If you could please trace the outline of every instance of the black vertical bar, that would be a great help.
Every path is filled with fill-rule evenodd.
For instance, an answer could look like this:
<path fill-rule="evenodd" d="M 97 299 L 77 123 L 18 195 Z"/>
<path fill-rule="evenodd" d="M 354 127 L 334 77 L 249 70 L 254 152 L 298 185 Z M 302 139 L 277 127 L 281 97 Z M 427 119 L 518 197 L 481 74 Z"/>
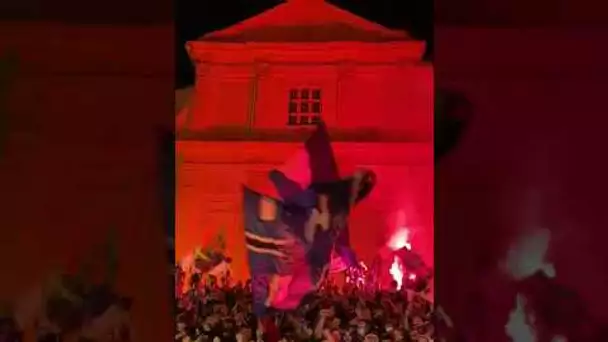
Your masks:
<path fill-rule="evenodd" d="M 166 246 L 168 267 L 167 271 L 170 277 L 170 282 L 171 286 L 170 291 L 171 298 L 175 300 L 174 296 L 175 280 L 174 274 L 175 260 L 175 135 L 173 131 L 165 129 L 161 129 L 159 135 L 160 144 L 159 148 L 160 158 L 159 156 L 161 176 L 161 198 L 163 206 L 163 214 L 166 239 L 165 238 Z"/>

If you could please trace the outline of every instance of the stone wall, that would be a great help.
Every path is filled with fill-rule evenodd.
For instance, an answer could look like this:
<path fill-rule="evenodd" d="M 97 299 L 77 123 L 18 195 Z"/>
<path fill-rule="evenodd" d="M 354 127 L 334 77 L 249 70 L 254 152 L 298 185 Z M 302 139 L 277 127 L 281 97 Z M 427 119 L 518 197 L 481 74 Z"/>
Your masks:
<path fill-rule="evenodd" d="M 178 152 L 182 161 L 177 175 L 177 223 L 176 252 L 179 257 L 187 254 L 195 247 L 213 239 L 220 229 L 226 229 L 229 249 L 233 255 L 236 275 L 241 278 L 247 276 L 241 207 L 241 185 L 246 185 L 265 194 L 277 196 L 268 178 L 268 171 L 280 165 L 301 147 L 301 143 L 211 142 L 178 142 Z M 433 239 L 432 218 L 433 196 L 432 148 L 430 144 L 418 143 L 407 144 L 361 143 L 335 143 L 334 147 L 343 175 L 351 174 L 356 167 L 364 167 L 374 170 L 378 177 L 378 184 L 370 196 L 354 210 L 351 223 L 351 243 L 361 258 L 369 262 L 396 228 L 398 212 L 403 212 L 406 218 L 406 225 L 416 232 L 413 243 L 418 246 L 429 264 L 433 261 Z"/>

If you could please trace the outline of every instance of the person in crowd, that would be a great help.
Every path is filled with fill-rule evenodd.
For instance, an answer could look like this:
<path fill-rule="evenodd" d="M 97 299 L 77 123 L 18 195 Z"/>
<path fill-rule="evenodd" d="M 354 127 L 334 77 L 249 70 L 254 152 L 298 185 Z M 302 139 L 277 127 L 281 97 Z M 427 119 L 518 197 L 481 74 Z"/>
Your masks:
<path fill-rule="evenodd" d="M 202 279 L 195 277 L 197 281 L 191 284 L 191 288 L 177 299 L 176 341 L 209 342 L 215 341 L 240 342 L 285 342 L 308 341 L 330 342 L 415 341 L 421 342 L 432 341 L 439 341 L 435 327 L 438 321 L 445 317 L 445 313 L 438 314 L 433 306 L 422 293 L 410 289 L 381 291 L 347 284 L 339 288 L 330 283 L 325 284 L 301 305 L 297 310 L 275 312 L 268 318 L 273 324 L 257 319 L 252 313 L 252 296 L 250 283 L 236 283 L 223 279 Z"/>

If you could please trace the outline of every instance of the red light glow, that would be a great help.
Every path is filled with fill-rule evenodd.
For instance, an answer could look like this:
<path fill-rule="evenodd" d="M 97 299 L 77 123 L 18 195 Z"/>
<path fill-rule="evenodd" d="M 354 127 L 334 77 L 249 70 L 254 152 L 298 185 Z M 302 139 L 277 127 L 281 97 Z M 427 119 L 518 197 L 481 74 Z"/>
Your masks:
<path fill-rule="evenodd" d="M 393 279 L 397 284 L 397 290 L 401 290 L 403 283 L 403 268 L 400 261 L 396 255 L 393 260 L 393 262 L 389 270 L 389 272 L 391 275 Z"/>
<path fill-rule="evenodd" d="M 408 228 L 404 227 L 399 227 L 389 240 L 388 244 L 387 244 L 390 249 L 394 251 L 405 247 L 409 250 L 413 249 L 412 248 L 410 237 L 410 232 Z"/>

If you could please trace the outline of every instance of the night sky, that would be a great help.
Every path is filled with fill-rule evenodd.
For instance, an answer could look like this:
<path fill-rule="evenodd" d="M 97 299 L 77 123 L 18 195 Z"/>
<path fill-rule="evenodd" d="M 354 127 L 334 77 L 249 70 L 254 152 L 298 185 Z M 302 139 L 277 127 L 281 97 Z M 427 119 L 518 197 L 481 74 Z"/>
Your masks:
<path fill-rule="evenodd" d="M 226 27 L 253 16 L 262 12 L 283 2 L 282 0 L 227 0 L 216 2 L 197 0 L 176 0 L 176 64 L 176 87 L 182 87 L 192 84 L 193 80 L 192 67 L 184 48 L 186 41 L 195 39 L 208 32 Z M 415 38 L 427 41 L 432 48 L 433 26 L 433 2 L 429 0 L 411 0 L 407 1 L 399 0 L 332 0 L 331 3 L 360 16 L 393 29 L 403 29 L 409 32 Z"/>

